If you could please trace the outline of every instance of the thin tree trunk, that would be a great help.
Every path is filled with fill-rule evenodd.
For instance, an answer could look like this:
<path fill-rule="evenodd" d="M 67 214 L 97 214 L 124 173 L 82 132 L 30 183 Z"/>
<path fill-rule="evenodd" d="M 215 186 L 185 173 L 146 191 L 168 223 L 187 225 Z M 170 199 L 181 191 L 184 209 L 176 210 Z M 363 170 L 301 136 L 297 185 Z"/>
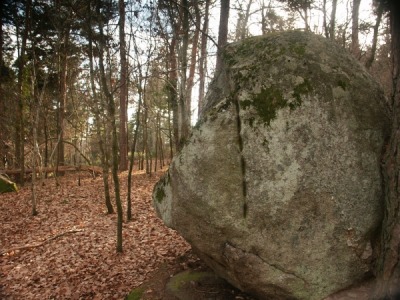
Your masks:
<path fill-rule="evenodd" d="M 381 2 L 379 2 L 377 10 L 377 15 L 376 22 L 374 26 L 373 35 L 373 39 L 371 49 L 371 53 L 366 63 L 366 68 L 369 69 L 370 69 L 375 59 L 376 51 L 377 47 L 378 33 L 382 18 L 383 12 L 383 6 Z"/>
<path fill-rule="evenodd" d="M 187 87 L 187 78 L 188 58 L 187 51 L 188 53 L 189 35 L 189 7 L 188 0 L 182 0 L 181 4 L 183 12 L 182 31 L 182 43 L 181 48 L 179 52 L 180 70 L 179 100 L 178 107 L 179 105 L 179 126 L 180 130 L 179 145 L 179 149 L 181 149 L 189 135 L 190 123 L 188 114 L 187 99 L 188 92 Z"/>
<path fill-rule="evenodd" d="M 173 38 L 169 47 L 168 60 L 168 64 L 167 69 L 169 70 L 168 75 L 168 84 L 167 89 L 168 87 L 169 102 L 171 106 L 173 114 L 173 129 L 174 145 L 176 150 L 178 151 L 179 147 L 180 134 L 179 121 L 179 116 L 178 99 L 177 88 L 178 76 L 177 71 L 176 48 L 176 38 Z"/>
<path fill-rule="evenodd" d="M 96 124 L 96 133 L 98 141 L 100 151 L 100 155 L 102 170 L 102 175 L 103 181 L 105 202 L 108 214 L 114 214 L 114 209 L 112 205 L 110 193 L 109 180 L 109 164 L 104 143 L 104 139 L 101 132 L 101 126 L 100 113 L 97 102 L 98 97 L 97 95 L 95 82 L 94 78 L 93 55 L 93 50 L 91 33 L 90 32 L 89 45 L 89 55 L 90 77 L 91 87 L 94 103 L 93 102 L 94 113 Z"/>
<path fill-rule="evenodd" d="M 143 119 L 143 149 L 144 155 L 143 153 L 143 158 L 146 164 L 145 168 L 146 174 L 151 174 L 151 172 L 149 158 L 151 159 L 149 150 L 148 141 L 148 106 L 146 94 L 144 94 L 143 97 L 143 106 L 144 110 Z"/>
<path fill-rule="evenodd" d="M 37 205 L 36 186 L 36 167 L 37 158 L 40 158 L 40 153 L 38 143 L 38 137 L 37 130 L 39 126 L 39 118 L 40 108 L 42 105 L 42 96 L 41 94 L 37 100 L 36 88 L 35 90 L 36 78 L 36 64 L 37 66 L 36 57 L 34 51 L 32 51 L 33 53 L 32 81 L 31 86 L 31 91 L 33 104 L 30 108 L 33 110 L 32 119 L 33 117 L 32 124 L 33 150 L 32 167 L 31 190 L 32 217 L 38 215 Z M 41 165 L 39 169 L 41 170 Z"/>
<path fill-rule="evenodd" d="M 160 155 L 160 166 L 161 170 L 165 165 L 164 158 L 164 148 L 162 136 L 161 125 L 161 119 L 160 121 L 158 134 L 159 134 Z"/>
<path fill-rule="evenodd" d="M 360 59 L 360 55 L 361 55 L 360 51 L 359 42 L 359 11 L 361 0 L 353 0 L 352 17 L 352 31 L 351 50 L 353 55 L 358 59 Z"/>
<path fill-rule="evenodd" d="M 229 11 L 230 9 L 230 0 L 220 0 L 221 5 L 220 14 L 220 19 L 218 37 L 218 47 L 217 52 L 216 69 L 216 73 L 217 73 L 222 69 L 223 65 L 222 52 L 225 45 L 227 44 L 228 30 Z"/>
<path fill-rule="evenodd" d="M 337 0 L 333 0 L 332 3 L 331 18 L 330 22 L 329 33 L 330 39 L 334 40 L 335 38 L 335 34 L 336 18 L 337 4 Z"/>
<path fill-rule="evenodd" d="M 159 112 L 157 112 L 156 120 L 155 133 L 155 159 L 154 168 L 154 172 L 157 172 L 157 164 L 158 154 L 159 141 L 158 137 L 159 125 Z"/>
<path fill-rule="evenodd" d="M 209 14 L 209 10 L 210 0 L 206 0 L 205 7 L 204 19 L 202 28 L 201 41 L 201 49 L 199 63 L 199 90 L 198 109 L 198 113 L 199 117 L 204 105 L 205 89 L 205 82 L 207 66 L 207 43 L 208 39 L 207 36 L 208 32 Z"/>
<path fill-rule="evenodd" d="M 123 214 L 121 199 L 120 194 L 120 188 L 118 174 L 118 144 L 117 127 L 115 117 L 116 110 L 114 101 L 113 96 L 110 91 L 108 87 L 103 58 L 104 52 L 104 47 L 105 37 L 103 31 L 103 25 L 100 21 L 99 28 L 100 37 L 99 48 L 99 65 L 101 77 L 101 83 L 103 91 L 106 97 L 107 103 L 107 112 L 109 120 L 111 124 L 112 144 L 112 174 L 114 185 L 115 198 L 117 210 L 117 241 L 116 248 L 117 252 L 123 252 L 122 241 L 122 236 Z M 101 16 L 100 9 L 99 5 L 97 5 L 97 12 L 98 16 Z"/>
<path fill-rule="evenodd" d="M 128 177 L 128 183 L 127 204 L 127 219 L 129 222 L 132 218 L 132 206 L 131 202 L 132 180 L 132 173 L 134 162 L 134 156 L 136 149 L 136 145 L 138 137 L 139 130 L 140 124 L 140 120 L 141 108 L 142 96 L 140 92 L 139 94 L 138 107 L 136 114 L 136 125 L 134 133 L 134 135 L 131 147 L 131 153 L 129 166 Z M 141 163 L 138 163 L 138 167 L 139 165 Z"/>
<path fill-rule="evenodd" d="M 128 68 L 126 51 L 125 30 L 125 4 L 124 0 L 119 0 L 119 12 L 120 16 L 119 25 L 120 55 L 120 62 L 121 66 L 120 73 L 120 107 L 119 138 L 119 147 L 120 155 L 119 168 L 122 172 L 128 169 L 128 149 L 127 126 L 127 99 L 128 95 L 127 74 Z"/>
<path fill-rule="evenodd" d="M 309 10 L 308 6 L 305 6 L 304 9 L 304 17 L 305 27 L 305 31 L 310 31 L 309 20 L 308 10 Z"/>
<path fill-rule="evenodd" d="M 4 85 L 0 84 L 0 168 L 6 169 L 6 154 L 4 141 L 6 140 L 5 133 L 6 130 L 5 125 L 5 100 L 3 92 L 3 86 Z M 1 70 L 3 70 L 3 9 L 0 9 L 0 81 L 2 81 L 2 75 Z"/>
<path fill-rule="evenodd" d="M 23 90 L 22 92 L 23 84 L 23 74 L 25 66 L 25 58 L 26 46 L 28 35 L 29 29 L 32 0 L 27 0 L 25 10 L 25 26 L 24 31 L 22 35 L 22 40 L 19 59 L 18 64 L 18 89 L 17 91 L 18 95 L 18 99 L 16 113 L 16 119 L 15 128 L 16 132 L 15 147 L 15 158 L 19 167 L 20 167 L 21 171 L 19 180 L 21 185 L 25 184 L 24 183 L 24 172 L 25 166 L 24 143 L 25 138 L 24 133 L 24 115 L 23 111 L 24 109 Z M 17 35 L 18 33 L 18 27 L 17 29 Z"/>
<path fill-rule="evenodd" d="M 199 41 L 200 31 L 201 18 L 197 0 L 193 3 L 195 11 L 195 29 L 194 36 L 192 41 L 191 56 L 189 74 L 187 81 L 186 94 L 186 115 L 187 121 L 188 131 L 190 131 L 191 116 L 191 106 L 192 92 L 194 84 L 194 79 L 196 67 L 197 59 L 197 53 L 198 45 Z"/>
<path fill-rule="evenodd" d="M 329 38 L 329 29 L 327 23 L 327 18 L 326 1 L 328 0 L 323 0 L 323 27 L 326 39 L 327 38 Z"/>
<path fill-rule="evenodd" d="M 172 160 L 173 156 L 173 136 L 171 122 L 171 114 L 170 101 L 168 101 L 168 128 L 169 136 L 170 160 Z"/>
<path fill-rule="evenodd" d="M 70 30 L 69 28 L 64 28 L 60 31 L 66 31 L 61 34 L 63 34 L 62 39 L 63 43 L 60 48 L 59 59 L 60 66 L 59 81 L 59 100 L 58 123 L 58 128 L 59 140 L 57 152 L 57 167 L 65 165 L 65 152 L 64 141 L 65 121 L 65 117 L 67 94 L 67 75 L 68 57 L 67 53 L 69 40 Z"/>

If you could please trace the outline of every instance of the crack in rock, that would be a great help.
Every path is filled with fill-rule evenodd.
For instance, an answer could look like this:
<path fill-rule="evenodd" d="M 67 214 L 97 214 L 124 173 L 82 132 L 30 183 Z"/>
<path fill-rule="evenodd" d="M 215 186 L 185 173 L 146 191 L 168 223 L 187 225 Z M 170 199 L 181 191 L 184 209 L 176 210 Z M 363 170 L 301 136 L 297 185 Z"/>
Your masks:
<path fill-rule="evenodd" d="M 265 264 L 284 274 L 285 276 L 289 276 L 294 277 L 302 281 L 305 286 L 311 284 L 306 280 L 300 276 L 275 264 L 270 263 L 255 253 L 247 252 L 244 250 L 234 246 L 227 242 L 226 241 L 224 248 L 223 257 L 229 262 L 234 262 L 236 263 L 240 261 L 244 263 L 256 263 L 255 260 L 261 261 L 261 263 Z"/>

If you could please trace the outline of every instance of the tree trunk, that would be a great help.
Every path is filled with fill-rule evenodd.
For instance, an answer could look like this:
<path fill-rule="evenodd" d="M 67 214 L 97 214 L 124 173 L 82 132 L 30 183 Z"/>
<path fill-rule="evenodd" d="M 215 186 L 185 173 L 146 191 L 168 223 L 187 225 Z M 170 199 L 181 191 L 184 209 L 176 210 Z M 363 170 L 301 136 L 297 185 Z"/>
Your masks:
<path fill-rule="evenodd" d="M 189 35 L 189 7 L 188 0 L 182 0 L 181 4 L 183 17 L 182 22 L 182 43 L 181 48 L 179 52 L 180 70 L 180 79 L 178 104 L 179 110 L 179 126 L 180 130 L 179 143 L 179 149 L 181 149 L 189 135 L 190 127 L 190 116 L 188 116 L 187 97 L 188 93 L 187 86 L 187 78 L 188 58 L 187 51 L 188 53 Z"/>
<path fill-rule="evenodd" d="M 173 156 L 173 144 L 174 146 L 173 140 L 173 136 L 171 122 L 171 114 L 170 101 L 168 101 L 168 126 L 169 140 L 170 156 L 170 160 L 172 160 Z"/>
<path fill-rule="evenodd" d="M 31 186 L 31 196 L 32 212 L 32 216 L 36 216 L 38 214 L 37 207 L 36 184 L 36 165 L 37 159 L 40 155 L 38 143 L 38 136 L 37 131 L 39 124 L 39 113 L 41 105 L 41 96 L 39 97 L 39 101 L 35 101 L 37 97 L 35 94 L 35 86 L 32 87 L 34 105 L 32 105 L 33 115 L 32 129 L 33 145 L 32 170 L 33 169 L 32 175 Z"/>
<path fill-rule="evenodd" d="M 100 37 L 99 46 L 99 64 L 101 79 L 101 85 L 107 101 L 107 113 L 109 121 L 111 126 L 112 142 L 112 174 L 114 185 L 115 198 L 117 210 L 117 241 L 116 248 L 117 252 L 123 252 L 122 241 L 122 236 L 123 214 L 121 199 L 120 194 L 120 188 L 118 174 L 118 166 L 119 162 L 118 157 L 118 144 L 117 127 L 115 117 L 116 110 L 114 101 L 113 96 L 110 91 L 108 87 L 103 58 L 104 52 L 104 48 L 105 36 L 103 32 L 103 25 L 100 21 L 99 28 Z M 100 9 L 99 5 L 97 5 L 97 15 L 101 17 Z"/>
<path fill-rule="evenodd" d="M 369 69 L 370 69 L 375 59 L 376 51 L 377 47 L 378 33 L 382 18 L 383 12 L 383 6 L 381 2 L 379 2 L 378 5 L 377 12 L 377 16 L 376 21 L 374 26 L 373 35 L 373 39 L 371 49 L 371 53 L 369 57 L 366 62 L 366 68 Z"/>
<path fill-rule="evenodd" d="M 1 168 L 5 169 L 6 165 L 6 161 L 5 140 L 6 140 L 5 133 L 6 132 L 5 125 L 5 100 L 3 92 L 3 86 L 4 85 L 0 84 L 0 168 Z M 3 16 L 3 7 L 0 7 L 0 82 L 4 81 L 2 77 L 3 71 Z"/>
<path fill-rule="evenodd" d="M 69 37 L 70 33 L 69 27 L 60 29 L 61 33 L 62 44 L 59 50 L 59 64 L 60 69 L 59 74 L 59 100 L 58 123 L 58 129 L 59 141 L 57 151 L 57 167 L 65 165 L 65 149 L 64 144 L 65 118 L 66 109 L 67 93 L 67 82 L 68 50 Z"/>
<path fill-rule="evenodd" d="M 105 202 L 108 214 L 114 214 L 114 209 L 112 205 L 110 194 L 109 181 L 109 162 L 108 158 L 106 154 L 107 148 L 104 144 L 105 136 L 104 139 L 101 132 L 101 128 L 100 111 L 98 107 L 98 96 L 96 90 L 93 61 L 93 51 L 92 32 L 90 28 L 89 37 L 89 58 L 90 76 L 90 80 L 93 100 L 93 104 L 94 114 L 96 125 L 96 133 L 98 141 L 100 151 L 100 155 L 102 170 L 102 175 L 103 181 Z"/>
<path fill-rule="evenodd" d="M 228 24 L 229 16 L 230 4 L 230 0 L 221 0 L 220 19 L 218 37 L 217 53 L 216 66 L 216 73 L 220 71 L 221 70 L 223 66 L 222 53 L 224 47 L 227 43 L 228 31 Z"/>
<path fill-rule="evenodd" d="M 37 95 L 35 86 L 36 84 L 36 69 L 37 63 L 35 53 L 36 52 L 32 51 L 33 57 L 33 62 L 32 73 L 33 71 L 31 82 L 32 82 L 31 87 L 31 95 L 33 103 L 31 106 L 32 122 L 33 151 L 32 164 L 32 169 L 33 169 L 31 181 L 31 196 L 32 212 L 32 216 L 38 215 L 37 205 L 36 186 L 36 167 L 37 159 L 40 158 L 40 153 L 38 143 L 38 135 L 37 131 L 39 126 L 39 121 L 40 109 L 42 105 L 43 90 L 41 95 Z M 39 170 L 42 169 L 40 164 Z"/>
<path fill-rule="evenodd" d="M 24 183 L 24 170 L 25 166 L 24 143 L 25 138 L 24 133 L 25 130 L 24 125 L 24 112 L 23 85 L 23 74 L 25 66 L 25 58 L 26 46 L 28 35 L 29 29 L 32 0 L 26 0 L 25 15 L 25 26 L 24 31 L 22 35 L 22 40 L 19 59 L 18 64 L 18 79 L 17 98 L 18 96 L 16 111 L 15 134 L 15 159 L 17 163 L 21 170 L 19 177 L 20 183 L 22 186 Z M 18 34 L 18 27 L 17 32 Z"/>
<path fill-rule="evenodd" d="M 334 40 L 335 38 L 335 32 L 336 18 L 337 4 L 337 0 L 333 0 L 332 3 L 331 17 L 329 29 L 329 33 L 330 39 Z"/>
<path fill-rule="evenodd" d="M 204 105 L 205 89 L 205 82 L 207 66 L 207 45 L 208 37 L 207 39 L 208 30 L 209 14 L 209 10 L 210 0 L 206 0 L 205 7 L 204 19 L 202 28 L 201 41 L 201 48 L 199 62 L 199 90 L 198 109 L 198 113 L 199 117 Z"/>
<path fill-rule="evenodd" d="M 126 49 L 125 34 L 125 4 L 124 0 L 119 0 L 119 12 L 120 16 L 119 25 L 120 55 L 120 62 L 121 66 L 120 71 L 120 114 L 119 133 L 119 146 L 120 156 L 119 167 L 120 171 L 124 171 L 128 169 L 128 149 L 127 126 L 127 100 L 128 96 L 127 73 L 128 69 Z"/>
<path fill-rule="evenodd" d="M 327 18 L 326 1 L 328 0 L 323 0 L 323 25 L 324 33 L 326 38 L 329 38 L 329 29 L 327 23 Z"/>
<path fill-rule="evenodd" d="M 248 22 L 250 15 L 250 10 L 253 0 L 248 0 L 245 12 L 244 14 L 240 11 L 242 11 L 242 6 L 240 6 L 240 10 L 238 20 L 236 31 L 236 41 L 245 39 L 247 35 L 248 23 Z"/>
<path fill-rule="evenodd" d="M 128 177 L 128 182 L 127 203 L 127 219 L 129 222 L 132 218 L 132 207 L 131 202 L 132 180 L 132 173 L 134 162 L 134 156 L 136 149 L 136 147 L 138 136 L 140 124 L 140 120 L 141 108 L 142 96 L 140 92 L 139 94 L 138 107 L 136 114 L 136 125 L 134 133 L 134 135 L 131 147 L 131 153 L 129 166 Z"/>
<path fill-rule="evenodd" d="M 353 0 L 352 17 L 352 31 L 351 50 L 353 55 L 358 59 L 360 59 L 361 53 L 360 54 L 359 39 L 359 11 L 361 0 Z"/>
<path fill-rule="evenodd" d="M 391 98 L 392 120 L 392 130 L 390 140 L 385 153 L 383 163 L 383 169 L 385 189 L 384 217 L 382 227 L 380 255 L 377 264 L 377 273 L 378 283 L 375 297 L 379 299 L 398 299 L 399 294 L 400 272 L 400 191 L 399 187 L 400 173 L 400 72 L 400 3 L 396 0 L 388 1 L 390 16 L 390 28 L 392 40 L 391 49 L 393 65 L 393 93 Z"/>
<path fill-rule="evenodd" d="M 186 115 L 187 121 L 188 131 L 190 130 L 191 108 L 192 91 L 194 84 L 194 79 L 196 67 L 197 59 L 197 52 L 199 40 L 201 19 L 200 12 L 198 5 L 198 1 L 196 0 L 193 3 L 195 11 L 195 30 L 192 42 L 191 55 L 189 74 L 187 82 L 186 93 Z"/>
<path fill-rule="evenodd" d="M 179 148 L 180 133 L 179 124 L 179 111 L 178 104 L 177 81 L 178 83 L 176 52 L 176 39 L 174 36 L 169 46 L 168 60 L 167 63 L 168 63 L 167 70 L 168 70 L 167 79 L 168 79 L 167 86 L 169 101 L 173 114 L 173 122 L 172 120 L 173 128 L 173 137 L 175 149 L 178 150 Z"/>

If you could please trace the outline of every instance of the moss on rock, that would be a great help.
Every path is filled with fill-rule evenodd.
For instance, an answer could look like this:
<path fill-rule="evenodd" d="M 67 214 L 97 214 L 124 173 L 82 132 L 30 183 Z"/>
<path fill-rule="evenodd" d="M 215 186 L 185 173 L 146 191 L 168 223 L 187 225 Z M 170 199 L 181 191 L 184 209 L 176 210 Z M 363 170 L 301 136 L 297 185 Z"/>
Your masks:
<path fill-rule="evenodd" d="M 248 99 L 241 101 L 241 106 L 243 109 L 247 109 L 252 106 L 256 109 L 259 116 L 265 124 L 270 125 L 270 121 L 276 118 L 276 111 L 279 109 L 287 106 L 287 102 L 284 98 L 280 89 L 275 86 L 272 86 L 267 88 L 263 88 L 259 94 L 254 94 L 251 100 Z"/>

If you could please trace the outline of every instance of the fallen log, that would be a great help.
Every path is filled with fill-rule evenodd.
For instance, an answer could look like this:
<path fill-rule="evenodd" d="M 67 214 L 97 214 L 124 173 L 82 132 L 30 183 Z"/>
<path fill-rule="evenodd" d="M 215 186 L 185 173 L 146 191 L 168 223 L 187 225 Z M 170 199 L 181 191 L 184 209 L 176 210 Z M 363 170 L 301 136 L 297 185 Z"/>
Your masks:
<path fill-rule="evenodd" d="M 58 171 L 58 172 L 79 171 L 86 171 L 91 172 L 93 176 L 96 176 L 102 174 L 102 168 L 95 166 L 59 166 L 58 168 L 54 167 L 45 167 L 41 169 L 39 168 L 35 168 L 36 173 L 44 172 L 45 173 L 49 173 Z M 4 170 L 0 170 L 0 173 L 10 175 L 17 175 L 21 173 L 21 169 L 6 169 Z M 24 171 L 25 174 L 30 174 L 33 172 L 33 168 L 26 168 Z"/>

